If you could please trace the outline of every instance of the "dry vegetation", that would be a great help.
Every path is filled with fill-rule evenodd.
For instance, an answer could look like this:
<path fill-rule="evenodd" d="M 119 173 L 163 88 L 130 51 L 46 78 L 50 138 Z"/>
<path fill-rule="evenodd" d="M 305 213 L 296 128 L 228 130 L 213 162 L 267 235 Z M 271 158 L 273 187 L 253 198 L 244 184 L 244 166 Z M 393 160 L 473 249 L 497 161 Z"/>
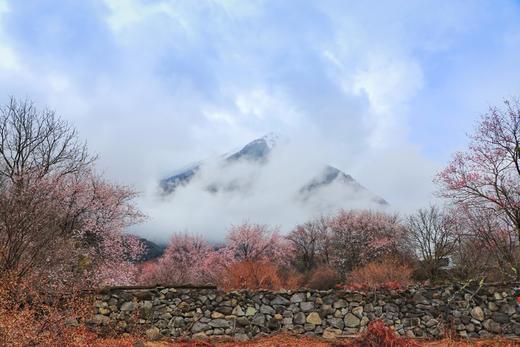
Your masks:
<path fill-rule="evenodd" d="M 234 347 L 240 346 L 251 347 L 340 347 L 344 346 L 389 347 L 397 347 L 403 345 L 374 345 L 366 344 L 348 345 L 352 340 L 346 340 L 328 341 L 321 339 L 305 337 L 300 337 L 280 334 L 280 335 L 256 339 L 251 341 L 238 343 L 234 342 L 185 341 L 169 342 L 140 342 L 140 340 L 132 338 L 120 339 L 109 339 L 92 341 L 90 346 L 97 347 L 133 347 L 137 346 L 152 347 Z M 480 347 L 520 347 L 520 340 L 514 339 L 503 338 L 476 340 L 455 340 L 447 338 L 446 339 L 435 341 L 415 341 L 416 345 L 409 346 L 434 347 L 469 347 L 473 346 Z M 83 345 L 78 344 L 78 346 L 87 346 Z"/>

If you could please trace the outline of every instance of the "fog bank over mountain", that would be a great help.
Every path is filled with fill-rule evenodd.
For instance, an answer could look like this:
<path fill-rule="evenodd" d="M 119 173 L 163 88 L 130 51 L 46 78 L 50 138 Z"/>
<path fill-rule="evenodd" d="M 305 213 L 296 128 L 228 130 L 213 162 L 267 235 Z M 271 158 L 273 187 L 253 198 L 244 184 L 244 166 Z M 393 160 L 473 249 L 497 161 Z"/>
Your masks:
<path fill-rule="evenodd" d="M 389 209 L 389 205 L 384 199 L 367 188 L 350 175 L 324 162 L 319 149 L 305 151 L 301 144 L 270 134 L 247 144 L 239 150 L 198 162 L 176 171 L 172 175 L 161 180 L 154 191 L 149 191 L 143 200 L 143 206 L 151 218 L 148 227 L 147 237 L 163 242 L 170 234 L 166 230 L 184 231 L 204 235 L 208 238 L 217 241 L 222 239 L 226 230 L 231 224 L 246 221 L 280 226 L 283 232 L 287 232 L 297 224 L 322 214 L 332 213 L 340 209 Z"/>

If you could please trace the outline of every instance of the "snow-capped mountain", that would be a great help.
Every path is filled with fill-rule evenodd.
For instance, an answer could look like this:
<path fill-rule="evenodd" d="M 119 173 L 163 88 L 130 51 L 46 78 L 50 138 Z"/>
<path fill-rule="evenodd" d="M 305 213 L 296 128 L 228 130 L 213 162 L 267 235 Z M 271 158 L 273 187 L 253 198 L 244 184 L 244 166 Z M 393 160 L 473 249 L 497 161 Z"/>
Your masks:
<path fill-rule="evenodd" d="M 213 194 L 222 193 L 255 195 L 255 180 L 267 170 L 275 150 L 280 146 L 280 137 L 272 134 L 252 141 L 236 152 L 218 157 L 215 170 L 210 173 L 204 171 L 205 166 L 211 166 L 205 162 L 200 162 L 177 172 L 160 182 L 160 187 L 163 193 L 169 195 L 184 187 L 189 187 L 196 182 L 201 189 Z M 351 176 L 336 168 L 329 165 L 323 164 L 321 168 L 316 166 L 313 174 L 304 182 L 285 178 L 284 182 L 274 182 L 272 186 L 294 184 L 294 201 L 317 207 L 312 209 L 320 210 L 335 209 L 351 207 L 383 207 L 389 204 L 384 199 L 371 192 L 360 184 Z M 269 180 L 282 180 L 281 175 L 271 174 Z M 284 162 L 276 164 L 279 169 L 285 171 Z M 241 166 L 248 169 L 242 171 L 235 169 Z M 261 189 L 265 189 L 265 182 Z M 304 172 L 301 177 L 306 177 Z M 290 166 L 290 162 L 285 165 Z"/>

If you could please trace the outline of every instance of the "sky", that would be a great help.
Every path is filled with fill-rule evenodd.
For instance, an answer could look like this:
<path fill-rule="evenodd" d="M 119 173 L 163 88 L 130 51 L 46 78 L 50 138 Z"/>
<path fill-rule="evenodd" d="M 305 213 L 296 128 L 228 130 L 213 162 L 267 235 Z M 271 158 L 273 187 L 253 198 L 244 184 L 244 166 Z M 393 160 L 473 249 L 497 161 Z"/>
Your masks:
<path fill-rule="evenodd" d="M 217 237 L 225 225 L 242 217 L 261 222 L 268 215 L 279 214 L 268 222 L 287 226 L 304 217 L 298 214 L 284 220 L 280 204 L 266 208 L 277 195 L 244 201 L 222 208 L 222 200 L 205 203 L 211 197 L 194 195 L 179 202 L 156 200 L 157 181 L 185 165 L 228 152 L 272 131 L 291 139 L 294 147 L 290 167 L 302 168 L 306 160 L 326 162 L 352 175 L 359 182 L 388 201 L 396 211 L 406 214 L 433 201 L 433 176 L 447 164 L 453 152 L 464 148 L 477 119 L 488 107 L 520 94 L 520 2 L 511 1 L 360 1 L 174 0 L 70 0 L 0 0 L 0 103 L 5 103 L 9 96 L 32 99 L 39 108 L 49 108 L 73 124 L 99 158 L 98 167 L 111 181 L 133 186 L 143 194 L 138 203 L 149 216 L 149 221 L 134 230 L 159 241 L 176 231 L 191 231 Z"/>

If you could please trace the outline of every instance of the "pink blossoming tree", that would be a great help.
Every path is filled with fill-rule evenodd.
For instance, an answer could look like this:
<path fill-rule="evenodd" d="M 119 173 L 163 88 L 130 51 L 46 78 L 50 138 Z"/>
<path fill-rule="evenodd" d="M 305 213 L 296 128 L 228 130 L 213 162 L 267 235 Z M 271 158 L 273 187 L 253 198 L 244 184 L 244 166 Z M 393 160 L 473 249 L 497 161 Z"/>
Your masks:
<path fill-rule="evenodd" d="M 517 101 L 505 101 L 503 108 L 493 107 L 484 115 L 475 131 L 470 137 L 470 145 L 466 151 L 456 153 L 450 163 L 437 177 L 441 195 L 447 198 L 459 208 L 467 218 L 468 232 L 496 254 L 499 265 L 502 269 L 506 268 L 517 278 L 520 263 L 517 254 L 520 241 L 520 106 Z"/>

